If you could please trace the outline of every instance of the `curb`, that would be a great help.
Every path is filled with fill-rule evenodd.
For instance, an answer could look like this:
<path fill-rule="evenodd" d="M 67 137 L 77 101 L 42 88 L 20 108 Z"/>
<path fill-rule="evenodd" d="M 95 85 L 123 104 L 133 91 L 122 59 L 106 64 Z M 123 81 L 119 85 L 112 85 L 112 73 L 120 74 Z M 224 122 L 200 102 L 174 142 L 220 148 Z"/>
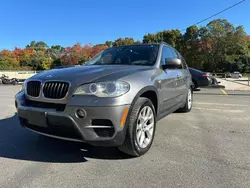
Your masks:
<path fill-rule="evenodd" d="M 231 80 L 223 79 L 223 80 L 227 81 L 238 84 L 245 86 L 250 87 L 249 85 L 235 81 Z"/>

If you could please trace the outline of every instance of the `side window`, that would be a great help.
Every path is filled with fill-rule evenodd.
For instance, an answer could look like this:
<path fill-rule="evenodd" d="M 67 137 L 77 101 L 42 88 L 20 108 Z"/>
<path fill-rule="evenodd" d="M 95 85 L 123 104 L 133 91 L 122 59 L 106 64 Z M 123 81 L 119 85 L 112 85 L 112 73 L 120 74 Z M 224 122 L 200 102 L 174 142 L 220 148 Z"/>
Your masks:
<path fill-rule="evenodd" d="M 166 46 L 163 46 L 162 53 L 161 61 L 161 65 L 164 65 L 165 63 L 165 59 L 168 58 L 174 58 L 173 52 L 172 49 Z"/>
<path fill-rule="evenodd" d="M 173 49 L 174 58 L 180 58 L 179 55 L 179 53 L 175 50 Z"/>
<path fill-rule="evenodd" d="M 184 58 L 181 56 L 181 58 L 183 66 L 184 69 L 188 69 L 188 67 Z"/>
<path fill-rule="evenodd" d="M 181 54 L 179 52 L 178 55 L 182 62 L 182 65 L 183 69 L 188 69 L 188 67 L 185 60 Z"/>
<path fill-rule="evenodd" d="M 175 50 L 174 51 L 175 57 L 181 59 L 182 63 L 182 69 L 187 69 L 187 67 L 186 63 L 184 59 L 181 55 L 180 53 Z"/>

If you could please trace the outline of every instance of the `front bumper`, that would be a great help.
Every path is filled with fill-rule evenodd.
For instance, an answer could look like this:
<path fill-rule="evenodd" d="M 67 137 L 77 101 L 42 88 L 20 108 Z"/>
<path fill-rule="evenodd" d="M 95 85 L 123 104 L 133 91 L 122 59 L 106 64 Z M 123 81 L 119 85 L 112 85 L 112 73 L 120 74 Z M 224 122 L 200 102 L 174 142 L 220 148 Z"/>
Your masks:
<path fill-rule="evenodd" d="M 123 115 L 126 108 L 130 108 L 130 105 L 124 105 L 104 107 L 94 107 L 74 105 L 66 105 L 64 110 L 58 112 L 56 109 L 35 107 L 27 105 L 27 99 L 23 96 L 21 97 L 16 97 L 16 107 L 20 122 L 22 126 L 29 129 L 41 134 L 53 137 L 62 139 L 75 141 L 86 142 L 93 145 L 104 146 L 117 146 L 122 145 L 125 139 L 126 131 L 126 126 L 121 126 L 121 119 Z M 77 109 L 83 109 L 85 112 L 85 118 L 78 118 L 76 114 Z"/>

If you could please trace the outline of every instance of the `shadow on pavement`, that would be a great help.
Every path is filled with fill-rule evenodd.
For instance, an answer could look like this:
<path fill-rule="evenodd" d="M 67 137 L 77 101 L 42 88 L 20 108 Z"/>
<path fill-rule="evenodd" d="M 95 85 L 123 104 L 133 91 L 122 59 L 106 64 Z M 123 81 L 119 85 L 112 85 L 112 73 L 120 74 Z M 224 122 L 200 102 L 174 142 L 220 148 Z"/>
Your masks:
<path fill-rule="evenodd" d="M 43 136 L 37 134 L 27 130 L 21 127 L 18 121 L 16 113 L 14 116 L 4 119 L 0 119 L 0 157 L 12 159 L 34 161 L 43 162 L 66 163 L 70 163 L 85 162 L 88 160 L 85 158 L 90 158 L 111 160 L 120 159 L 126 159 L 130 157 L 122 153 L 116 148 L 96 147 L 91 146 L 83 143 L 79 143 L 60 140 L 55 139 Z"/>

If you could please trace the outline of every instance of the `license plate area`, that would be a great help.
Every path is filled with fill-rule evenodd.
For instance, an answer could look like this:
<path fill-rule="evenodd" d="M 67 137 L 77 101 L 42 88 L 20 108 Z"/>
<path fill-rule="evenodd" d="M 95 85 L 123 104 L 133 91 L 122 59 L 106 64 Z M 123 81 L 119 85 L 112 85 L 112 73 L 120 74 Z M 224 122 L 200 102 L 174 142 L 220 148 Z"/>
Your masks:
<path fill-rule="evenodd" d="M 42 127 L 47 127 L 47 121 L 46 114 L 45 112 L 33 111 L 31 112 L 29 112 L 28 119 L 28 121 L 30 124 Z"/>

